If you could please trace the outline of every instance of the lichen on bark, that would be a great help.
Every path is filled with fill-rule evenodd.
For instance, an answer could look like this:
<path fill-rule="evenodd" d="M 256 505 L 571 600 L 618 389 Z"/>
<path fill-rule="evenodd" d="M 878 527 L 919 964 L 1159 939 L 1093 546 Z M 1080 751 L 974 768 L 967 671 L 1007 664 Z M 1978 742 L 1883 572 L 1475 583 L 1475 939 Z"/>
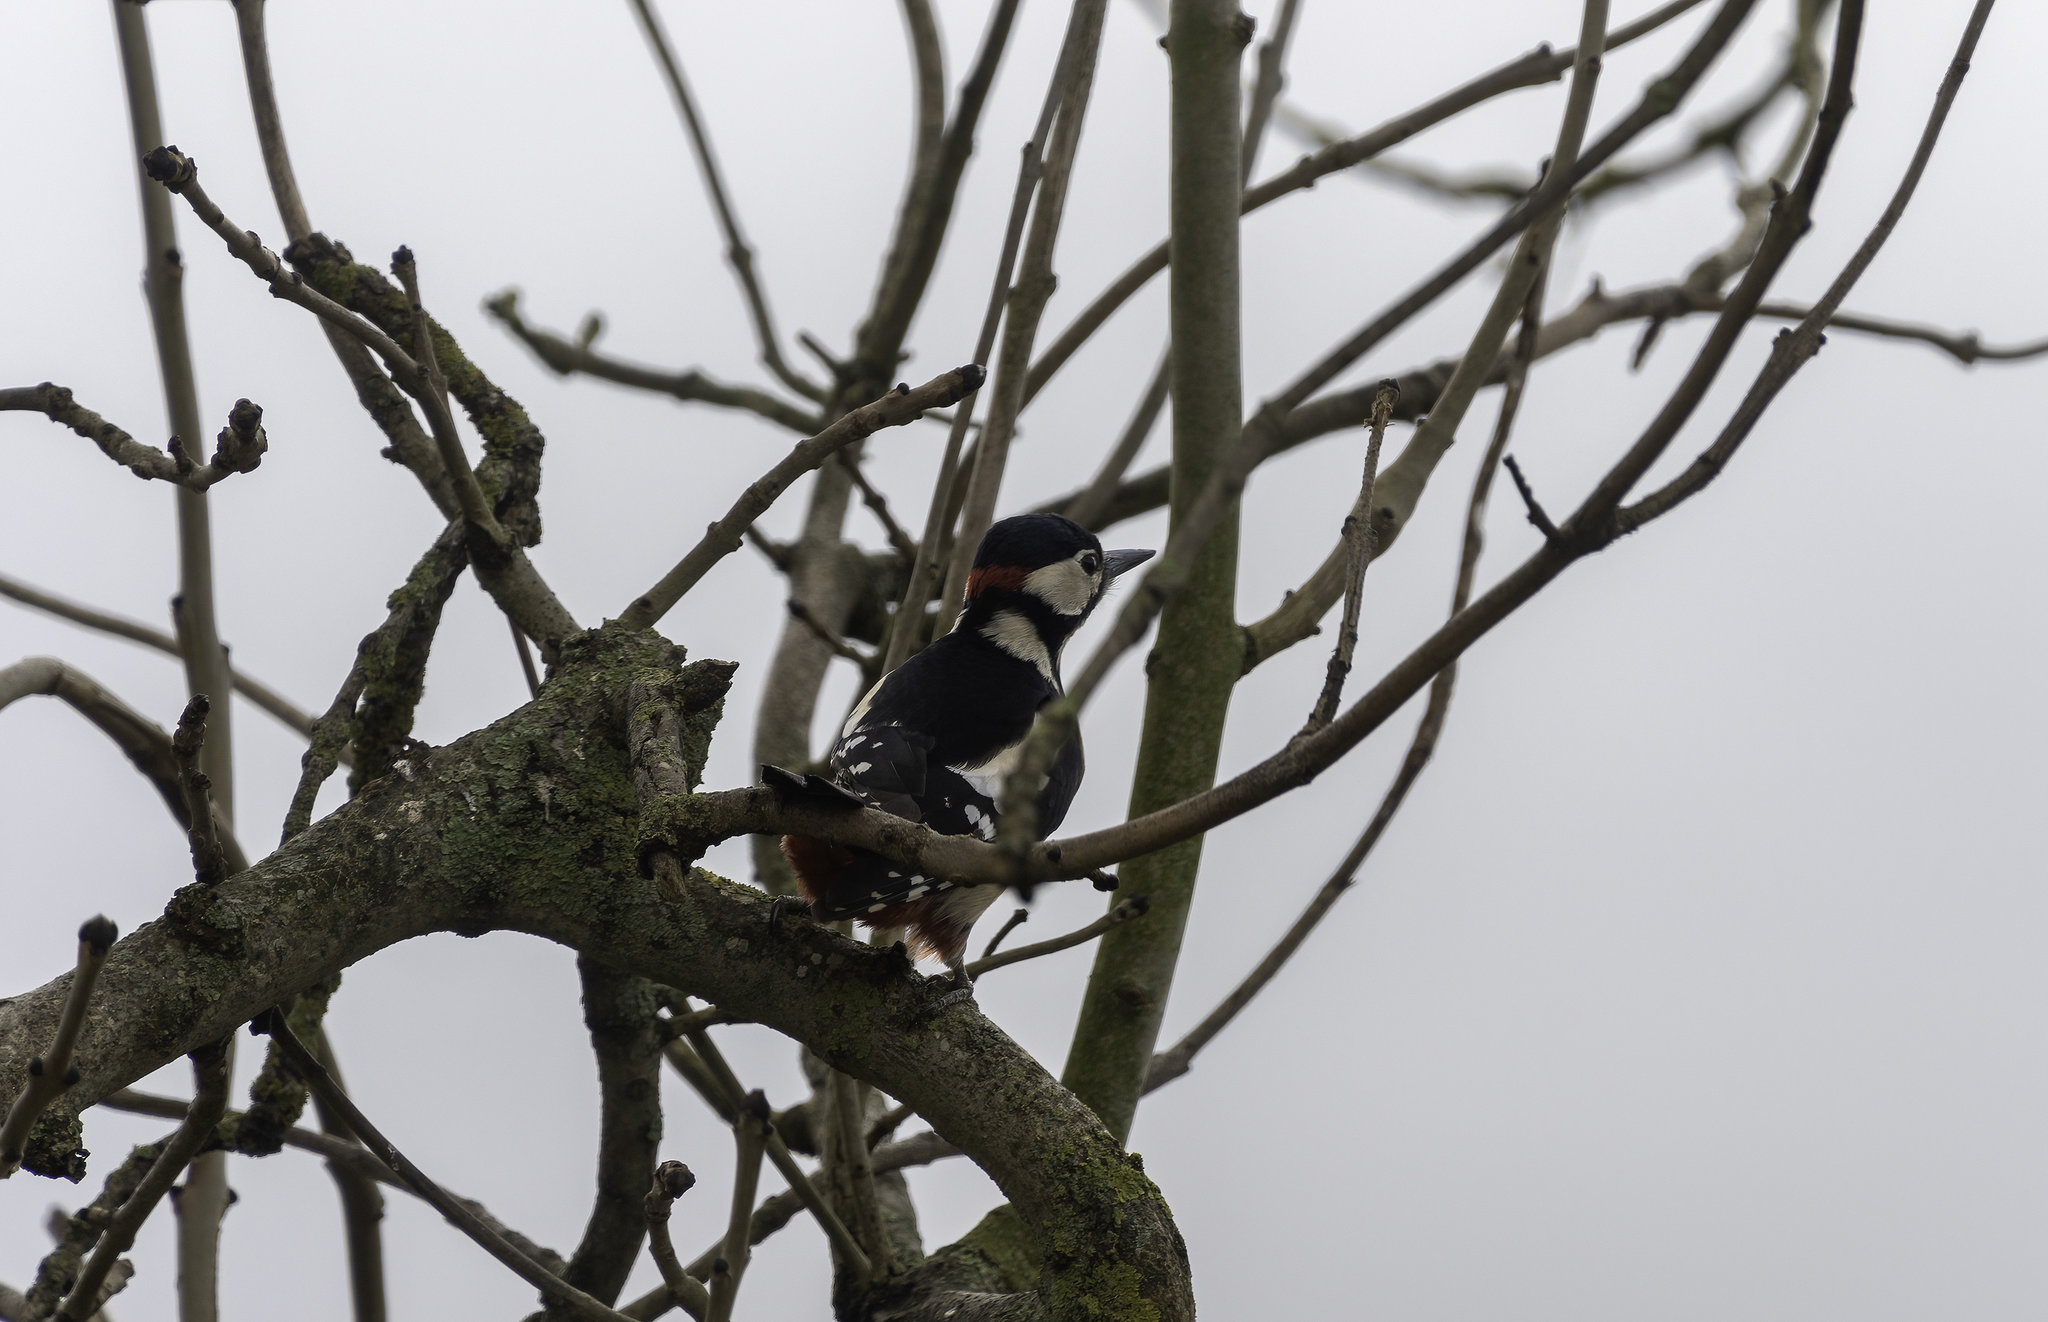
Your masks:
<path fill-rule="evenodd" d="M 699 776 L 732 668 L 716 661 L 686 664 L 681 647 L 616 625 L 568 638 L 541 698 L 446 747 L 425 750 L 250 869 L 212 888 L 202 904 L 145 925 L 113 947 L 80 1040 L 81 1079 L 56 1108 L 68 1115 L 388 946 L 430 932 L 522 931 L 559 942 L 612 969 L 696 996 L 808 1045 L 821 1059 L 909 1104 L 992 1175 L 1042 1256 L 1032 1292 L 994 1297 L 1006 1317 L 1180 1319 L 1193 1316 L 1185 1249 L 1161 1195 L 1091 1112 L 973 1006 L 944 1002 L 945 981 L 920 978 L 899 952 L 872 948 L 789 914 L 771 927 L 769 896 L 701 870 L 674 870 L 668 887 L 643 875 L 635 849 L 645 831 L 628 737 L 635 702 L 656 693 L 675 712 L 687 778 Z M 69 975 L 0 1006 L 0 1094 L 20 1086 L 29 1057 L 50 1039 Z M 925 1263 L 894 1284 L 915 1288 Z M 1015 1284 L 1015 1251 L 998 1252 Z"/>

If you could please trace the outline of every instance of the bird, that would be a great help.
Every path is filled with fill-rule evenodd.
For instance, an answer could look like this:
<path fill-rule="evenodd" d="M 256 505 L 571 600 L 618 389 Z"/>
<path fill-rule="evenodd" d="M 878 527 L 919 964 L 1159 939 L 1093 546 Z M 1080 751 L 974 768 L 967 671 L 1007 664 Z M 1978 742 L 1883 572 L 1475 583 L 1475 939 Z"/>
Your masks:
<path fill-rule="evenodd" d="M 762 780 L 782 794 L 873 806 L 944 833 L 996 839 L 999 797 L 1041 707 L 1062 694 L 1061 649 L 1100 604 L 1113 581 L 1155 554 L 1147 549 L 1108 550 L 1082 525 L 1057 514 L 1037 512 L 993 523 L 979 544 L 966 582 L 965 599 L 952 630 L 878 680 L 852 708 L 829 759 L 830 779 L 763 765 Z M 803 897 L 819 921 L 853 919 L 872 928 L 902 928 L 912 951 L 944 960 L 961 988 L 967 987 L 963 953 L 974 921 L 1001 895 L 1000 884 L 967 884 L 931 876 L 873 853 L 794 833 L 780 842 Z M 1041 839 L 1060 826 L 1074 798 L 1086 767 L 1079 732 L 1060 748 L 1037 799 L 1037 831 Z"/>

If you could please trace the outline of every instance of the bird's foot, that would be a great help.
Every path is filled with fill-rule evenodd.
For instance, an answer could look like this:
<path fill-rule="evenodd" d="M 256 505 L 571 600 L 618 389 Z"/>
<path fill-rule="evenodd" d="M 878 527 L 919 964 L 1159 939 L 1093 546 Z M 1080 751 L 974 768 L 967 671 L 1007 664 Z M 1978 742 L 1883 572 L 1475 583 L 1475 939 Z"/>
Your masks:
<path fill-rule="evenodd" d="M 973 1004 L 973 984 L 965 969 L 963 955 L 947 962 L 951 975 L 943 980 L 944 990 L 935 995 L 922 1009 L 919 1016 L 920 1020 L 927 1020 L 947 1009 L 962 1003 Z M 926 981 L 935 984 L 941 984 L 942 980 L 933 976 Z"/>
<path fill-rule="evenodd" d="M 783 913 L 787 910 L 797 910 L 807 917 L 813 916 L 811 905 L 799 897 L 792 895 L 777 895 L 772 898 L 768 918 L 768 923 L 771 933 L 779 932 Z"/>

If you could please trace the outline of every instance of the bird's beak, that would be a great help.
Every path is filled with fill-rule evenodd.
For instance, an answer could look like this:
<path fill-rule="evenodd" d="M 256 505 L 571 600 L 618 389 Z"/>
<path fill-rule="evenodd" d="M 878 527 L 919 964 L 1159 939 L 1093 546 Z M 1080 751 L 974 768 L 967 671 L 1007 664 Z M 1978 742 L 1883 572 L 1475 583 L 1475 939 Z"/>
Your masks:
<path fill-rule="evenodd" d="M 1103 581 L 1105 585 L 1114 580 L 1125 572 L 1152 558 L 1157 553 L 1150 549 L 1123 549 L 1106 552 L 1104 560 Z"/>

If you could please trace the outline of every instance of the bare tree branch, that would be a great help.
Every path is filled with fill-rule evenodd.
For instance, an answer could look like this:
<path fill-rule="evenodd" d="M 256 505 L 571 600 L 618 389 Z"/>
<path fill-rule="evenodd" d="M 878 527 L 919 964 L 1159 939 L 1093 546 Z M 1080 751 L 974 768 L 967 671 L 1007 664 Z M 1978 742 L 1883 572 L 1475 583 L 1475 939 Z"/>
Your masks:
<path fill-rule="evenodd" d="M 418 1196 L 418 1192 L 366 1147 L 355 1141 L 352 1135 L 323 1133 L 293 1126 L 281 1132 L 281 1145 L 325 1158 L 334 1169 Z M 187 1102 L 125 1088 L 101 1098 L 97 1104 L 112 1110 L 183 1120 L 190 1113 Z M 453 1199 L 481 1222 L 547 1269 L 558 1273 L 566 1264 L 559 1254 L 537 1244 L 497 1220 L 480 1202 L 450 1194 Z M 242 1115 L 230 1111 L 224 1116 L 223 1125 L 235 1125 Z"/>
<path fill-rule="evenodd" d="M 1972 55 L 1989 15 L 1993 0 L 1978 0 L 1971 12 L 1957 50 L 1940 85 L 1921 136 L 1901 180 L 1873 228 L 1822 297 L 1796 328 L 1779 332 L 1766 365 L 1714 443 L 1679 476 L 1615 515 L 1616 536 L 1634 531 L 1692 497 L 1717 477 L 1772 401 L 1801 367 L 1820 351 L 1828 321 L 1889 238 L 1914 193 L 1968 69 Z M 1587 505 L 1610 492 L 1617 502 L 1627 489 L 1613 475 L 1588 498 Z M 1820 136 L 1828 132 L 1826 106 L 1814 150 L 1821 152 Z M 1629 472 L 1639 478 L 1649 464 L 1631 461 Z M 1569 523 L 1581 526 L 1581 514 L 1575 513 Z M 1794 191 L 1795 206 L 1803 200 L 1800 192 Z M 1728 302 L 1736 305 L 1741 289 Z M 1633 450 L 1628 461 L 1640 460 Z"/>
<path fill-rule="evenodd" d="M 409 247 L 403 246 L 394 251 L 390 267 L 403 286 L 413 326 L 413 353 L 422 370 L 424 390 L 414 392 L 423 405 L 445 471 L 449 474 L 462 512 L 471 527 L 498 547 L 510 547 L 510 536 L 500 524 L 468 462 L 447 401 L 447 384 L 436 355 L 421 299 L 416 263 Z"/>
<path fill-rule="evenodd" d="M 1553 52 L 1544 45 L 1368 132 L 1330 144 L 1244 192 L 1240 214 L 1247 214 L 1285 195 L 1311 186 L 1320 178 L 1371 159 L 1395 145 L 1496 96 L 1560 79 L 1574 64 L 1576 46 Z M 1024 401 L 1029 403 L 1061 367 L 1112 314 L 1168 264 L 1168 244 L 1163 240 L 1125 271 L 1073 320 L 1033 365 Z M 1695 6 L 1701 0 L 1680 0 L 1613 34 L 1603 47 L 1611 51 L 1653 30 Z M 1487 247 L 1489 254 L 1507 234 Z"/>
<path fill-rule="evenodd" d="M 975 448 L 975 458 L 964 488 L 951 565 L 947 568 L 935 629 L 943 633 L 965 597 L 966 581 L 979 540 L 991 525 L 1030 366 L 1030 355 L 1038 326 L 1056 283 L 1052 259 L 1092 88 L 1107 0 L 1077 0 L 1068 34 L 1071 56 L 1063 48 L 1059 108 L 1045 150 L 1028 232 L 1019 256 L 1016 279 L 1007 294 L 1002 337 L 996 360 L 988 416 Z M 917 599 L 914 618 L 922 619 L 922 599 Z"/>
<path fill-rule="evenodd" d="M 429 389 L 419 363 L 384 331 L 311 287 L 256 238 L 253 231 L 241 230 L 223 214 L 198 182 L 196 162 L 174 147 L 158 147 L 150 152 L 145 162 L 150 178 L 185 199 L 197 217 L 224 241 L 230 253 L 266 282 L 273 295 L 301 307 L 348 334 L 378 355 L 399 385 L 418 398 Z"/>
<path fill-rule="evenodd" d="M 1374 499 L 1380 449 L 1398 391 L 1398 383 L 1390 379 L 1382 382 L 1368 421 L 1369 439 L 1359 494 L 1343 524 L 1339 541 L 1346 555 L 1344 610 L 1338 638 L 1327 666 L 1324 685 L 1303 731 L 1311 734 L 1335 716 L 1357 641 L 1364 577 L 1379 548 L 1374 513 Z"/>
<path fill-rule="evenodd" d="M 95 916 L 79 928 L 77 960 L 71 984 L 49 1051 L 31 1060 L 28 1082 L 12 1102 L 0 1127 L 0 1178 L 11 1176 L 23 1163 L 33 1126 L 52 1102 L 78 1079 L 72 1058 L 94 987 L 118 933 L 114 924 L 103 916 Z"/>
<path fill-rule="evenodd" d="M 680 1031 L 690 1042 L 669 1042 L 666 1058 L 727 1124 L 736 1124 L 748 1094 L 702 1026 L 687 1026 Z M 766 1153 L 790 1187 L 791 1193 L 814 1217 L 829 1241 L 859 1277 L 868 1277 L 873 1272 L 864 1249 L 796 1162 L 779 1130 L 771 1127 L 766 1137 Z"/>
<path fill-rule="evenodd" d="M 1434 755 L 1455 687 L 1458 667 L 1453 661 L 1434 676 L 1427 705 L 1400 768 L 1370 822 L 1343 860 L 1290 928 L 1240 984 L 1174 1046 L 1153 1056 L 1144 1087 L 1147 1093 L 1185 1074 L 1194 1056 L 1226 1028 L 1277 975 L 1355 880 L 1358 872 Z M 1488 450 L 1480 462 L 1466 510 L 1465 530 L 1451 608 L 1454 616 L 1468 605 L 1484 543 L 1484 521 L 1495 468 L 1507 445 L 1520 406 L 1529 366 L 1535 356 L 1548 265 L 1527 293 L 1505 393 Z"/>
<path fill-rule="evenodd" d="M 922 646 L 926 606 L 943 579 L 956 515 L 956 495 L 964 499 L 959 463 L 976 402 L 972 397 L 955 412 L 935 482 L 920 544 L 884 650 L 883 672 L 891 671 Z M 1002 246 L 977 338 L 975 360 L 986 365 L 993 355 L 1034 193 L 1041 179 L 1048 140 L 1074 70 L 1085 35 L 1083 8 L 1076 2 L 1031 137 L 1023 147 Z M 981 64 L 991 78 L 1015 8 L 1014 2 L 993 14 Z M 971 122 L 964 142 L 956 146 L 949 131 L 948 155 L 959 154 L 961 167 L 971 146 Z M 930 261 L 936 259 L 936 242 L 932 244 Z M 901 315 L 907 329 L 908 312 Z"/>
<path fill-rule="evenodd" d="M 518 291 L 509 288 L 484 301 L 484 309 L 532 351 L 549 369 L 562 376 L 581 374 L 690 402 L 701 402 L 751 412 L 801 434 L 815 432 L 822 424 L 819 415 L 757 388 L 720 383 L 698 369 L 670 371 L 642 366 L 596 352 L 594 342 L 601 323 L 594 315 L 584 323 L 590 335 L 571 340 L 550 331 L 529 326 L 518 312 Z"/>
<path fill-rule="evenodd" d="M 709 1289 L 710 1304 L 704 1322 L 730 1322 L 735 1299 L 749 1258 L 751 1221 L 767 1129 L 768 1104 L 758 1089 L 748 1095 L 733 1126 L 736 1147 L 735 1170 L 729 1226 L 723 1252 L 714 1264 Z"/>
<path fill-rule="evenodd" d="M 499 1230 L 483 1221 L 467 1206 L 425 1176 L 342 1093 L 325 1070 L 272 1009 L 257 1017 L 252 1027 L 277 1041 L 307 1084 L 341 1116 L 365 1146 L 408 1187 L 487 1252 L 534 1287 L 570 1317 L 600 1322 L 610 1322 L 622 1316 L 572 1285 L 509 1241 Z"/>
<path fill-rule="evenodd" d="M 215 886 L 228 875 L 225 851 L 217 832 L 208 776 L 199 768 L 206 737 L 206 718 L 211 705 L 206 695 L 198 694 L 189 699 L 170 742 L 176 762 L 189 825 L 188 834 L 195 878 L 200 887 Z"/>
<path fill-rule="evenodd" d="M 619 619 L 630 628 L 644 628 L 658 621 L 719 561 L 740 547 L 744 532 L 794 480 L 824 463 L 836 451 L 884 428 L 905 425 L 927 409 L 952 404 L 981 385 L 983 370 L 973 363 L 942 375 L 914 390 L 904 385 L 877 401 L 846 413 L 818 434 L 798 444 L 789 455 L 749 486 L 724 517 L 709 526 L 702 540 L 656 584 L 622 611 Z"/>
<path fill-rule="evenodd" d="M 730 202 L 715 154 L 705 132 L 686 81 L 659 18 L 648 0 L 629 0 L 675 100 L 726 243 L 726 256 L 740 285 L 764 364 L 788 387 L 813 400 L 823 402 L 827 391 L 803 376 L 784 359 L 767 299 L 754 269 L 754 252 L 743 236 Z"/>
<path fill-rule="evenodd" d="M 60 698 L 109 736 L 153 786 L 181 826 L 189 826 L 185 796 L 169 734 L 72 666 L 51 657 L 31 658 L 0 669 L 0 710 L 21 697 L 41 694 Z M 217 816 L 214 825 L 226 850 L 230 874 L 246 869 L 247 861 L 227 822 Z"/>
<path fill-rule="evenodd" d="M 22 581 L 0 574 L 0 596 L 75 624 L 136 642 L 172 656 L 178 656 L 178 643 L 172 635 L 132 619 L 97 610 L 42 591 Z M 311 736 L 313 718 L 274 690 L 238 670 L 233 675 L 234 691 L 302 736 Z"/>
<path fill-rule="evenodd" d="M 131 1247 L 140 1226 L 213 1135 L 226 1107 L 231 1059 L 228 1038 L 191 1053 L 197 1085 L 195 1099 L 185 1120 L 167 1142 L 135 1191 L 117 1209 L 70 1293 L 55 1315 L 59 1322 L 86 1322 L 105 1301 L 99 1290 L 123 1252 Z"/>
<path fill-rule="evenodd" d="M 677 1305 L 694 1318 L 705 1319 L 710 1307 L 710 1298 L 703 1285 L 685 1272 L 677 1259 L 669 1229 L 673 1203 L 696 1184 L 695 1176 L 684 1163 L 671 1161 L 659 1165 L 644 1199 L 644 1211 L 651 1254 L 663 1279 L 664 1287 Z"/>
<path fill-rule="evenodd" d="M 983 974 L 1006 966 L 1060 952 L 1086 943 L 1128 920 L 1145 915 L 1149 909 L 1149 899 L 1142 895 L 1134 895 L 1119 901 L 1103 916 L 1073 931 L 1039 942 L 996 953 L 993 940 L 984 956 L 966 966 L 969 976 L 977 978 Z"/>
<path fill-rule="evenodd" d="M 91 410 L 75 403 L 71 390 L 46 382 L 37 386 L 0 389 L 0 410 L 35 411 L 95 442 L 102 452 L 138 477 L 169 482 L 191 492 L 202 492 L 233 474 L 255 470 L 269 445 L 261 423 L 262 409 L 246 399 L 238 400 L 218 438 L 212 461 L 198 465 L 180 436 L 172 436 L 166 453 L 135 441 L 129 434 Z"/>

